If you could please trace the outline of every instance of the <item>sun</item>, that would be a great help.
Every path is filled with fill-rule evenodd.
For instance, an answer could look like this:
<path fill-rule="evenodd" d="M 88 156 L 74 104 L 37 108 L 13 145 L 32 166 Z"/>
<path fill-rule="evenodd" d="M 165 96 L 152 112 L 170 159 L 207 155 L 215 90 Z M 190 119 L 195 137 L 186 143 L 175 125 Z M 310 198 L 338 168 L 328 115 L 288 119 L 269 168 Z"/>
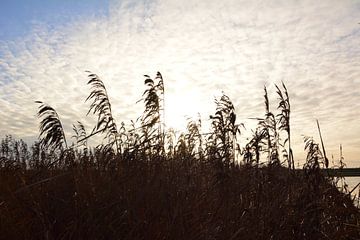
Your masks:
<path fill-rule="evenodd" d="M 165 124 L 167 129 L 172 128 L 182 132 L 186 130 L 187 122 L 191 119 L 195 120 L 199 118 L 199 114 L 202 117 L 209 112 L 208 106 L 200 94 L 193 90 L 189 90 L 179 91 L 173 92 L 165 95 Z"/>

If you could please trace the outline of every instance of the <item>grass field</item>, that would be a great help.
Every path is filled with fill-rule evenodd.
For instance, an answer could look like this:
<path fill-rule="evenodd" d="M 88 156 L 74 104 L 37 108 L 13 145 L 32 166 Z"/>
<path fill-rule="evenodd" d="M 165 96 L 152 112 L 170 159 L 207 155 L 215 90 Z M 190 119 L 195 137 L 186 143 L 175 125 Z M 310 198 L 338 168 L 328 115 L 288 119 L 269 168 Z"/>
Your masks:
<path fill-rule="evenodd" d="M 89 114 L 94 114 L 99 121 L 89 134 L 80 122 L 74 124 L 74 141 L 71 145 L 64 132 L 61 120 L 55 109 L 39 101 L 40 140 L 30 147 L 24 142 L 7 136 L 0 142 L 0 238 L 5 239 L 360 239 L 360 215 L 345 187 L 342 178 L 325 178 L 318 170 L 329 167 L 325 149 L 310 137 L 304 138 L 307 157 L 302 172 L 295 171 L 291 142 L 290 113 L 290 102 L 288 92 L 284 84 L 276 87 L 279 100 L 276 113 L 271 111 L 266 89 L 264 93 L 265 112 L 248 143 L 240 146 L 237 139 L 243 129 L 242 123 L 237 123 L 235 109 L 230 99 L 225 95 L 215 101 L 216 111 L 210 118 L 213 126 L 210 133 L 202 133 L 200 120 L 189 121 L 187 131 L 178 136 L 164 125 L 164 82 L 160 73 L 153 79 L 146 75 L 143 101 L 145 108 L 143 114 L 128 128 L 123 124 L 118 127 L 114 118 L 104 82 L 96 74 L 89 73 L 89 84 L 91 88 Z M 100 134 L 104 136 L 103 143 L 95 147 L 87 146 L 87 139 Z M 340 167 L 344 167 L 344 159 L 340 157 Z"/>

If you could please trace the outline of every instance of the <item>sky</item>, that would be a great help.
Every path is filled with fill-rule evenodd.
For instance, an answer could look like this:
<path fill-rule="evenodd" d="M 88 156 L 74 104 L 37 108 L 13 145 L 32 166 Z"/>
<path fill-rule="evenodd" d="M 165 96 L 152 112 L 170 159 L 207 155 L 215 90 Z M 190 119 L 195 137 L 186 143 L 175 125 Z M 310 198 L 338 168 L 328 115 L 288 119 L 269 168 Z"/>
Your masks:
<path fill-rule="evenodd" d="M 319 120 L 326 149 L 329 156 L 333 155 L 336 161 L 339 157 L 339 144 L 343 145 L 344 156 L 348 166 L 360 166 L 360 1 L 343 1 L 251 0 L 190 0 L 186 1 L 168 0 L 110 1 L 98 0 L 31 0 L 0 0 L 0 137 L 9 134 L 30 141 L 38 137 L 37 100 L 44 101 L 56 109 L 63 123 L 68 139 L 72 136 L 72 124 L 80 120 L 91 130 L 96 120 L 96 116 L 85 116 L 90 105 L 84 101 L 90 92 L 86 70 L 96 73 L 106 84 L 117 123 L 133 121 L 141 114 L 142 106 L 138 101 L 145 90 L 143 84 L 145 74 L 155 77 L 157 71 L 161 72 L 165 80 L 166 125 L 184 130 L 187 117 L 196 117 L 199 112 L 206 126 L 209 114 L 215 112 L 214 98 L 223 92 L 228 95 L 235 105 L 238 121 L 246 124 L 245 138 L 251 135 L 251 129 L 256 127 L 256 122 L 250 118 L 264 117 L 263 94 L 264 85 L 268 88 L 272 111 L 276 112 L 278 102 L 274 85 L 284 82 L 288 89 L 292 108 L 291 117 L 292 137 L 295 159 L 301 160 L 305 159 L 303 136 L 312 136 L 319 141 L 315 119 Z"/>

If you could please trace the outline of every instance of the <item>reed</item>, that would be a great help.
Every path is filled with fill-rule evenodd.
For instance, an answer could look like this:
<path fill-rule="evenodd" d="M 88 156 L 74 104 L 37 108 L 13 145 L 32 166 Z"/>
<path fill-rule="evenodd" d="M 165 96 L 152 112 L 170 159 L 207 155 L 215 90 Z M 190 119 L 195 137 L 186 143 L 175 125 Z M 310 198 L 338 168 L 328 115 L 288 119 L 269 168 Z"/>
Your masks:
<path fill-rule="evenodd" d="M 139 118 L 127 125 L 121 121 L 119 129 L 112 113 L 112 108 L 104 83 L 97 75 L 89 73 L 91 92 L 86 100 L 91 102 L 88 112 L 97 116 L 97 122 L 89 135 L 81 121 L 73 125 L 74 136 L 72 145 L 68 144 L 60 118 L 55 109 L 41 101 L 38 113 L 40 124 L 39 141 L 29 148 L 23 141 L 7 136 L 0 143 L 0 238 L 9 239 L 357 239 L 360 235 L 360 214 L 348 193 L 339 191 L 334 180 L 321 175 L 320 169 L 326 164 L 324 155 L 316 142 L 310 137 L 304 138 L 306 155 L 304 172 L 292 171 L 294 167 L 290 138 L 290 106 L 289 93 L 283 83 L 281 88 L 276 86 L 279 99 L 277 113 L 271 111 L 266 87 L 264 91 L 265 115 L 257 119 L 259 123 L 248 142 L 242 146 L 238 140 L 244 126 L 236 121 L 235 106 L 226 94 L 215 100 L 215 113 L 210 116 L 212 129 L 206 133 L 202 132 L 202 123 L 200 119 L 189 119 L 186 132 L 181 133 L 165 127 L 164 120 L 165 111 L 164 80 L 159 72 L 153 80 L 145 74 L 145 89 L 141 101 L 144 105 L 144 111 Z M 98 134 L 104 134 L 107 143 L 95 147 L 87 145 L 87 140 Z M 267 161 L 261 163 L 262 155 Z M 285 150 L 283 157 L 278 153 Z M 285 134 L 285 141 L 280 139 Z"/>

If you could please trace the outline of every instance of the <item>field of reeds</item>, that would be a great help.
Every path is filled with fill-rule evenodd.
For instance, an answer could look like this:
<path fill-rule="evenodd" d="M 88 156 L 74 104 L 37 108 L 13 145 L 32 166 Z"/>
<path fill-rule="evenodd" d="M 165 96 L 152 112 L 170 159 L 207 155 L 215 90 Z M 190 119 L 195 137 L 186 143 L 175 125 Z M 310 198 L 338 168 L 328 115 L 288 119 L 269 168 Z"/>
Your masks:
<path fill-rule="evenodd" d="M 96 125 L 89 132 L 80 121 L 73 125 L 74 135 L 70 140 L 66 138 L 61 120 L 54 108 L 43 102 L 37 102 L 40 127 L 39 140 L 30 147 L 23 141 L 7 136 L 1 141 L 0 152 L 0 239 L 249 239 L 360 239 L 360 213 L 344 186 L 339 187 L 338 182 L 343 179 L 326 177 L 321 174 L 320 169 L 329 167 L 324 146 L 318 144 L 310 137 L 304 137 L 306 160 L 302 171 L 295 171 L 291 142 L 290 113 L 290 100 L 286 85 L 276 86 L 278 97 L 276 112 L 271 112 L 266 87 L 264 91 L 265 114 L 258 119 L 258 125 L 248 143 L 240 146 L 238 139 L 244 129 L 242 124 L 237 122 L 235 110 L 230 98 L 224 95 L 215 100 L 215 112 L 210 117 L 212 130 L 204 134 L 200 120 L 190 120 L 184 133 L 176 135 L 175 130 L 166 128 L 164 121 L 164 80 L 159 72 L 154 79 L 145 75 L 145 89 L 142 100 L 144 105 L 143 114 L 129 125 L 118 124 L 113 117 L 112 108 L 104 83 L 97 75 L 89 73 L 89 84 L 91 90 L 87 101 L 90 105 L 88 114 L 93 114 L 97 119 Z M 103 138 L 102 144 L 94 147 L 88 145 L 88 140 L 100 134 Z"/>

